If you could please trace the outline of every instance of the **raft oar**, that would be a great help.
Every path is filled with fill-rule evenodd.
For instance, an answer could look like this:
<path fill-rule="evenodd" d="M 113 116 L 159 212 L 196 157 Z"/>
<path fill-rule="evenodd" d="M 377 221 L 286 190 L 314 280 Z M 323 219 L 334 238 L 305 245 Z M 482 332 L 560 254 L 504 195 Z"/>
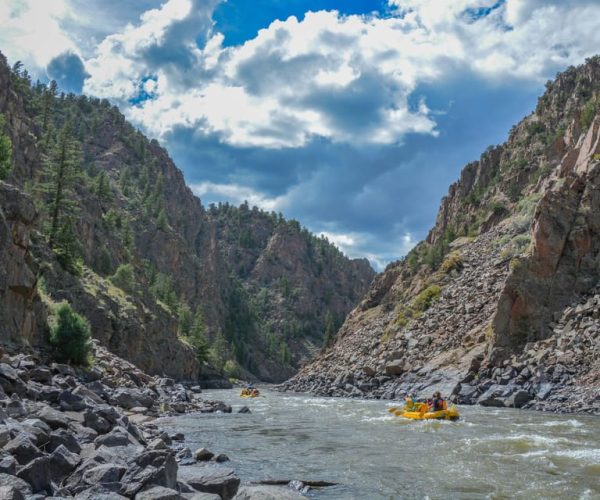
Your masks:
<path fill-rule="evenodd" d="M 398 410 L 398 407 L 391 407 L 388 409 L 388 413 L 393 413 Z"/>

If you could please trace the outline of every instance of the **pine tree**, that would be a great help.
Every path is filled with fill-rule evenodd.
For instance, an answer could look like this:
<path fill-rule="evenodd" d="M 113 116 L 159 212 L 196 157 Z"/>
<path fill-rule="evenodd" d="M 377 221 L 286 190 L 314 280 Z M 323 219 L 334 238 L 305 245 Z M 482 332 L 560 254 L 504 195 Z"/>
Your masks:
<path fill-rule="evenodd" d="M 156 224 L 159 229 L 166 232 L 169 227 L 168 219 L 166 213 L 164 209 L 161 209 L 158 215 Z"/>
<path fill-rule="evenodd" d="M 94 182 L 93 190 L 101 201 L 110 201 L 112 198 L 112 190 L 108 176 L 105 171 L 102 171 L 97 177 Z"/>
<path fill-rule="evenodd" d="M 47 133 L 50 119 L 53 109 L 54 101 L 56 97 L 58 88 L 56 81 L 52 80 L 48 86 L 44 90 L 42 94 L 41 105 L 42 108 L 41 113 L 41 121 L 42 133 L 45 134 Z"/>
<path fill-rule="evenodd" d="M 334 341 L 337 330 L 335 319 L 333 315 L 328 311 L 325 317 L 325 326 L 324 343 L 324 347 L 330 346 Z"/>
<path fill-rule="evenodd" d="M 191 333 L 193 324 L 193 318 L 192 313 L 188 305 L 181 303 L 178 309 L 179 329 L 178 334 L 185 337 L 189 337 Z"/>
<path fill-rule="evenodd" d="M 10 138 L 4 133 L 5 121 L 4 116 L 0 113 L 0 181 L 6 179 L 12 168 L 12 143 Z"/>
<path fill-rule="evenodd" d="M 195 314 L 190 335 L 193 345 L 196 349 L 197 358 L 200 364 L 203 363 L 209 359 L 209 344 L 206 338 L 206 327 L 202 310 L 199 306 Z"/>
<path fill-rule="evenodd" d="M 38 187 L 44 198 L 46 210 L 46 222 L 44 226 L 49 245 L 59 256 L 62 264 L 72 272 L 78 266 L 74 266 L 79 258 L 78 242 L 74 227 L 75 216 L 78 210 L 78 205 L 74 191 L 76 184 L 81 177 L 79 144 L 72 138 L 70 125 L 67 123 L 60 132 L 56 141 L 52 146 L 46 159 L 43 174 L 43 181 Z"/>

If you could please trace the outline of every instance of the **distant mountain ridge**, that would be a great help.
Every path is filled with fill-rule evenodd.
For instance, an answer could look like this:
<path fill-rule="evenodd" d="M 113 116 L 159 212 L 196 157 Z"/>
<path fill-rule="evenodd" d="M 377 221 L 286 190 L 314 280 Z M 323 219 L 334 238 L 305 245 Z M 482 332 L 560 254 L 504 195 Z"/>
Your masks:
<path fill-rule="evenodd" d="M 505 144 L 489 148 L 478 161 L 467 164 L 441 204 L 434 226 L 425 240 L 400 261 L 389 265 L 375 280 L 364 300 L 347 318 L 334 345 L 283 385 L 284 389 L 339 396 L 402 398 L 408 391 L 430 396 L 433 389 L 440 389 L 460 402 L 569 411 L 600 413 L 600 364 L 600 312 L 598 286 L 600 278 L 600 57 L 596 56 L 577 68 L 571 67 L 549 83 L 534 112 L 514 127 Z"/>
<path fill-rule="evenodd" d="M 40 217 L 27 223 L 33 242 L 27 248 L 39 268 L 41 294 L 46 301 L 67 300 L 92 323 L 92 332 L 107 348 L 151 373 L 162 373 L 181 379 L 195 379 L 201 370 L 192 333 L 200 330 L 211 346 L 210 363 L 229 376 L 253 377 L 280 382 L 323 346 L 327 320 L 330 316 L 340 323 L 367 290 L 374 273 L 366 260 L 349 260 L 328 242 L 309 233 L 297 223 L 247 206 L 207 211 L 186 185 L 182 174 L 158 142 L 149 140 L 126 121 L 122 114 L 106 100 L 55 92 L 51 87 L 32 83 L 25 69 L 8 67 L 5 57 L 0 55 L 0 112 L 6 119 L 5 131 L 12 143 L 14 167 L 6 181 L 19 189 L 25 204 L 37 201 Z M 41 235 L 45 209 L 36 193 L 47 161 L 47 144 L 68 124 L 81 153 L 81 180 L 73 189 L 77 208 L 74 229 L 83 267 L 79 277 L 64 269 Z M 0 338 L 15 340 L 20 326 L 9 325 Z M 201 369 L 207 378 L 215 371 L 208 364 Z M 269 308 L 260 308 L 256 297 L 269 301 Z M 33 279 L 29 300 L 34 300 L 36 283 Z M 0 207 L 4 208 L 7 198 L 0 196 Z M 35 333 L 43 340 L 45 331 Z"/>

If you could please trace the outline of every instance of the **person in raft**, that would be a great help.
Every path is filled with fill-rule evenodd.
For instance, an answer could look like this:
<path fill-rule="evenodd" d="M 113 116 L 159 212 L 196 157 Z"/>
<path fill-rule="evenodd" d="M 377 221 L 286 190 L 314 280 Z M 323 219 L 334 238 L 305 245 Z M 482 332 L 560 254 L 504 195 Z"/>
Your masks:
<path fill-rule="evenodd" d="M 446 404 L 439 391 L 435 391 L 433 395 L 430 406 L 432 411 L 441 411 L 446 409 Z"/>

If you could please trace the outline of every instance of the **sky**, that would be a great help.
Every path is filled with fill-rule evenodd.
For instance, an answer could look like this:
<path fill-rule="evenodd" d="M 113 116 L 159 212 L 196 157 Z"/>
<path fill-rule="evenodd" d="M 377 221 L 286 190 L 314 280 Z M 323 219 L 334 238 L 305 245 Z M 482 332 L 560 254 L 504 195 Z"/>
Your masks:
<path fill-rule="evenodd" d="M 12 63 L 21 59 L 35 79 L 57 81 L 63 90 L 110 99 L 143 132 L 162 143 L 184 173 L 187 183 L 206 205 L 212 202 L 248 203 L 295 218 L 315 233 L 325 235 L 351 257 L 367 257 L 377 270 L 407 253 L 432 227 L 440 201 L 467 162 L 476 160 L 488 145 L 503 143 L 511 126 L 533 110 L 548 78 L 600 51 L 600 1 L 594 0 L 76 0 L 0 0 L 0 49 Z"/>

